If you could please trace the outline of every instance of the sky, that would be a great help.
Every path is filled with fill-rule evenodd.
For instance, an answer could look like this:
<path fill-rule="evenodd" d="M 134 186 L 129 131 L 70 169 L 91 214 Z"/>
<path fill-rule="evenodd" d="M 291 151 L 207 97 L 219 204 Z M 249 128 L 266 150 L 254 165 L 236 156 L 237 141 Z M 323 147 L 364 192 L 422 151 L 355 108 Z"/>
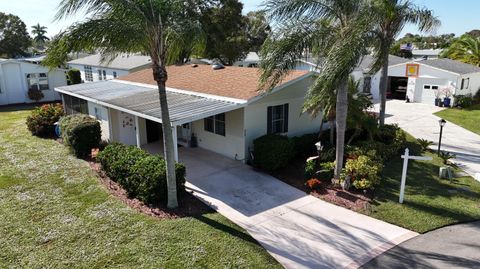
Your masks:
<path fill-rule="evenodd" d="M 454 33 L 458 36 L 470 30 L 480 28 L 480 22 L 478 19 L 478 12 L 480 9 L 480 0 L 458 0 L 454 1 L 446 0 L 411 0 L 419 6 L 426 7 L 433 10 L 435 15 L 441 20 L 442 26 L 433 34 L 443 34 Z M 26 24 L 30 32 L 31 26 L 39 23 L 44 26 L 48 27 L 48 35 L 52 36 L 73 23 L 73 22 L 82 20 L 84 16 L 76 16 L 67 20 L 53 21 L 56 11 L 57 6 L 60 0 L 0 0 L 0 12 L 11 13 L 20 17 Z M 241 0 L 244 4 L 244 13 L 258 9 L 262 1 L 258 0 Z M 400 37 L 407 33 L 419 33 L 413 26 L 407 25 L 404 30 L 400 35 Z"/>

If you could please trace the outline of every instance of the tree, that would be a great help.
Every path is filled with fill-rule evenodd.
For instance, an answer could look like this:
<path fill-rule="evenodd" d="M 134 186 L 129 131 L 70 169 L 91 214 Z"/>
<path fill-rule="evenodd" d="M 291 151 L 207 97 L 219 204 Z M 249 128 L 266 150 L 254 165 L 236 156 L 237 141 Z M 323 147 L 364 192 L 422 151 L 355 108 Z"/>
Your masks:
<path fill-rule="evenodd" d="M 266 40 L 261 53 L 262 58 L 261 65 L 262 70 L 261 81 L 261 89 L 270 90 L 282 80 L 286 74 L 295 68 L 297 59 L 301 58 L 304 52 L 308 50 L 316 56 L 323 55 L 324 60 L 320 67 L 320 73 L 309 90 L 304 105 L 304 110 L 309 112 L 314 116 L 322 112 L 324 102 L 323 97 L 334 91 L 336 100 L 335 106 L 336 122 L 336 153 L 335 178 L 339 179 L 343 166 L 344 158 L 345 133 L 347 122 L 348 101 L 347 82 L 349 76 L 366 52 L 365 44 L 368 39 L 369 33 L 373 28 L 374 17 L 371 13 L 370 1 L 353 0 L 269 0 L 265 3 L 267 15 L 279 25 L 275 32 Z"/>
<path fill-rule="evenodd" d="M 161 112 L 164 146 L 164 154 L 166 161 L 168 197 L 167 207 L 172 208 L 178 207 L 175 172 L 174 148 L 176 144 L 173 138 L 166 93 L 166 82 L 168 78 L 166 66 L 175 60 L 184 48 L 195 48 L 202 50 L 204 43 L 200 24 L 189 16 L 187 11 L 194 10 L 195 6 L 188 2 L 172 0 L 138 0 L 134 1 L 122 0 L 62 0 L 57 15 L 57 20 L 86 10 L 88 18 L 84 21 L 73 25 L 61 35 L 62 42 L 58 42 L 62 47 L 58 51 L 74 51 L 87 50 L 95 48 L 101 53 L 104 61 L 112 60 L 120 53 L 130 53 L 143 52 L 151 57 L 152 63 L 153 78 L 157 82 Z"/>
<path fill-rule="evenodd" d="M 433 16 L 433 11 L 426 9 L 417 7 L 408 0 L 376 0 L 373 11 L 378 15 L 378 19 L 377 24 L 374 30 L 375 46 L 375 61 L 371 71 L 376 72 L 381 69 L 381 76 L 379 85 L 380 89 L 380 110 L 379 121 L 380 125 L 384 125 L 385 120 L 386 100 L 386 96 L 388 76 L 388 66 L 389 52 L 395 40 L 395 37 L 402 31 L 405 24 L 410 23 L 417 25 L 420 31 L 428 31 L 433 29 L 440 24 L 439 20 Z"/>
<path fill-rule="evenodd" d="M 206 48 L 203 56 L 212 59 L 217 59 L 222 63 L 226 65 L 231 65 L 236 61 L 246 55 L 246 49 L 248 48 L 247 39 L 245 32 L 245 20 L 242 14 L 243 4 L 237 0 L 215 0 L 202 7 L 200 20 L 207 37 L 206 40 Z"/>
<path fill-rule="evenodd" d="M 259 52 L 264 42 L 267 38 L 271 30 L 270 26 L 266 19 L 265 12 L 261 11 L 253 11 L 246 14 L 246 31 L 248 46 L 248 51 Z"/>
<path fill-rule="evenodd" d="M 0 12 L 0 56 L 3 57 L 12 58 L 20 56 L 25 56 L 27 50 L 31 43 L 31 41 L 27 31 L 25 23 L 17 16 L 11 14 L 7 14 Z"/>
<path fill-rule="evenodd" d="M 33 40 L 37 46 L 37 48 L 43 49 L 46 42 L 50 40 L 45 34 L 47 33 L 47 27 L 43 26 L 42 27 L 39 23 L 36 25 L 32 26 L 32 33 L 34 36 Z"/>
<path fill-rule="evenodd" d="M 465 34 L 458 40 L 453 43 L 451 47 L 446 50 L 442 53 L 442 57 L 446 57 L 454 60 L 458 60 L 462 62 L 478 66 L 480 67 L 480 37 L 475 38 L 469 35 Z"/>

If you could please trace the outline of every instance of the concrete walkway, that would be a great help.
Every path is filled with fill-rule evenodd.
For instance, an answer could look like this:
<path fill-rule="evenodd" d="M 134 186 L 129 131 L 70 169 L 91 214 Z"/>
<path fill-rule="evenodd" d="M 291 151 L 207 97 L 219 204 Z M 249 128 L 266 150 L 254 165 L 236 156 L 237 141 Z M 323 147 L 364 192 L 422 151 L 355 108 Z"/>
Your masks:
<path fill-rule="evenodd" d="M 432 114 L 443 109 L 432 105 L 417 103 L 408 103 L 398 100 L 392 100 L 387 102 L 386 111 L 386 123 L 397 123 L 403 129 L 415 137 L 429 140 L 435 142 L 435 146 L 431 148 L 436 150 L 438 146 L 439 134 L 440 130 L 439 123 L 440 118 Z M 480 173 L 480 136 L 448 121 L 443 130 L 442 142 L 441 149 L 454 153 L 457 157 L 454 161 L 467 173 L 475 178 L 475 173 Z M 375 104 L 375 111 L 378 111 L 379 105 Z"/>
<path fill-rule="evenodd" d="M 192 149 L 180 148 L 180 161 L 187 165 L 187 189 L 193 191 L 196 196 L 234 222 L 245 229 L 279 261 L 285 268 L 356 268 L 379 254 L 404 241 L 416 236 L 416 233 L 354 212 L 322 201 L 284 183 L 268 175 L 256 171 L 244 164 L 198 148 Z"/>
<path fill-rule="evenodd" d="M 454 268 L 480 268 L 480 221 L 470 223 L 460 224 L 446 227 L 418 236 L 395 247 L 367 263 L 362 268 L 368 269 L 385 268 L 395 269 L 426 268 L 443 268 L 447 269 Z"/>

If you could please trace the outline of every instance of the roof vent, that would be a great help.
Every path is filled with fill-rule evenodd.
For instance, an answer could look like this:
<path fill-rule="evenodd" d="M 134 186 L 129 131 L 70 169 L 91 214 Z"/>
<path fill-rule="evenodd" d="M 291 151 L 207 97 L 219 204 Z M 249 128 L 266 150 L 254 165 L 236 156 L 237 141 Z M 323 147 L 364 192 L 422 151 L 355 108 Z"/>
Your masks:
<path fill-rule="evenodd" d="M 212 65 L 212 69 L 214 70 L 218 70 L 226 68 L 221 64 L 219 63 L 215 63 Z"/>
<path fill-rule="evenodd" d="M 192 64 L 191 67 L 194 68 L 198 67 L 198 64 Z"/>

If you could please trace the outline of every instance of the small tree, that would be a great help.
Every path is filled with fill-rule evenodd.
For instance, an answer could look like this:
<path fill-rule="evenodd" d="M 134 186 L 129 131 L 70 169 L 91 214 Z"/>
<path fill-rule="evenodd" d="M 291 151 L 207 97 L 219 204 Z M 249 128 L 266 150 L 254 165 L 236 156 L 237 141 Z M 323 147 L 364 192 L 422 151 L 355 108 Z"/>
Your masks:
<path fill-rule="evenodd" d="M 68 84 L 71 85 L 80 84 L 81 82 L 81 74 L 79 70 L 75 69 L 70 69 L 67 73 Z"/>

